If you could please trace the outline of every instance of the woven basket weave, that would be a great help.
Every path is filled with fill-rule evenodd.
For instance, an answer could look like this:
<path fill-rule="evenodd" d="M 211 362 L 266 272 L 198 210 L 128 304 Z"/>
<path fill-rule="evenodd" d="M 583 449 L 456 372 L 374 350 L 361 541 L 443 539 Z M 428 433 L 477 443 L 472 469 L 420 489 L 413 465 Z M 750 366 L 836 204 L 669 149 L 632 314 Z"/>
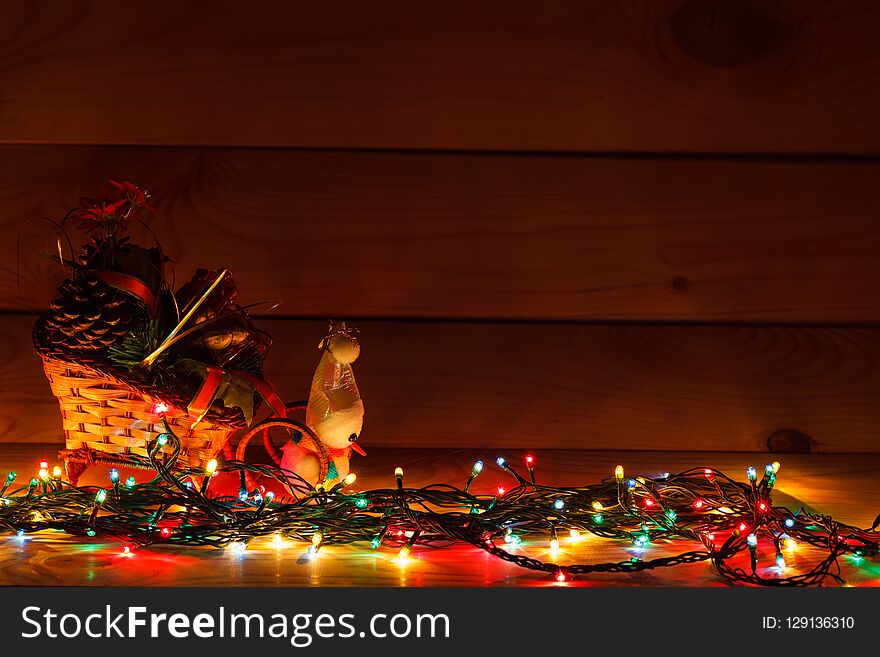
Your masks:
<path fill-rule="evenodd" d="M 202 467 L 220 451 L 233 433 L 244 425 L 243 419 L 210 413 L 194 425 L 184 406 L 175 404 L 165 395 L 155 395 L 93 368 L 42 355 L 44 371 L 60 407 L 67 450 L 65 457 L 68 477 L 73 484 L 87 467 L 95 463 L 124 461 L 126 456 L 147 457 L 147 444 L 165 430 L 161 418 L 155 413 L 154 406 L 159 400 L 168 403 L 169 408 L 164 417 L 182 443 L 177 465 Z"/>

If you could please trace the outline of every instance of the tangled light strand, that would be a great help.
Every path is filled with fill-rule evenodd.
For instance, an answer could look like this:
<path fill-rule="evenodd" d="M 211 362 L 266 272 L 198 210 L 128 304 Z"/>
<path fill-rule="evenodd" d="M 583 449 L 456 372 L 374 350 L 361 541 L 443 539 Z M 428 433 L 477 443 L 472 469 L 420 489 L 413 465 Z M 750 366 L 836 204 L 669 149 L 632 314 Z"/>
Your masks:
<path fill-rule="evenodd" d="M 120 459 L 119 464 L 153 469 L 159 474 L 150 482 L 138 484 L 131 477 L 123 484 L 116 469 L 110 472 L 110 489 L 74 486 L 62 480 L 58 468 L 50 476 L 46 462 L 28 485 L 8 492 L 16 477 L 10 472 L 0 493 L 0 528 L 24 535 L 48 529 L 62 530 L 72 535 L 121 539 L 132 544 L 124 549 L 160 543 L 185 546 L 245 546 L 257 536 L 308 542 L 313 555 L 326 545 L 360 542 L 396 548 L 403 559 L 416 547 L 444 547 L 461 541 L 524 568 L 545 572 L 559 581 L 590 573 L 629 573 L 709 560 L 723 578 L 729 581 L 774 586 L 819 585 L 828 577 L 841 581 L 838 558 L 846 553 L 858 558 L 874 556 L 880 551 L 880 532 L 848 526 L 826 516 L 772 506 L 771 494 L 780 464 L 768 464 L 760 481 L 753 467 L 748 470 L 748 483 L 738 482 L 714 469 L 696 468 L 657 478 L 625 477 L 622 465 L 616 468 L 614 477 L 585 487 L 561 488 L 535 484 L 534 457 L 526 456 L 527 480 L 502 457 L 496 463 L 516 481 L 516 487 L 497 495 L 473 494 L 469 489 L 484 467 L 478 460 L 464 488 L 439 483 L 417 489 L 403 486 L 403 469 L 395 470 L 396 488 L 348 492 L 353 476 L 330 488 L 313 487 L 297 475 L 274 466 L 229 461 L 219 467 L 214 460 L 203 470 L 176 467 L 181 443 L 170 430 L 149 443 L 149 457 Z M 515 553 L 523 538 L 547 540 L 554 552 L 562 532 L 576 537 L 586 533 L 641 548 L 656 542 L 685 542 L 702 546 L 673 556 L 589 564 L 560 565 Z M 283 495 L 242 487 L 239 496 L 216 496 L 210 490 L 210 479 L 217 473 L 236 473 L 244 483 L 251 475 L 276 481 Z M 825 557 L 809 571 L 787 576 L 782 547 L 794 540 L 825 550 Z M 758 573 L 758 537 L 765 546 L 776 549 L 776 570 L 772 578 Z M 729 563 L 744 551 L 750 556 L 748 569 Z"/>

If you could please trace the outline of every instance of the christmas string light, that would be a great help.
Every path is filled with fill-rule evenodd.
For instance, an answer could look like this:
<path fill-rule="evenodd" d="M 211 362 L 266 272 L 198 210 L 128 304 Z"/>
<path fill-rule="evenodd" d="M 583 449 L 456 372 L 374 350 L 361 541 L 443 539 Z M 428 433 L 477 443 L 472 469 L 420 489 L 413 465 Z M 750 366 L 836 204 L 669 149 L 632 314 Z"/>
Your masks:
<path fill-rule="evenodd" d="M 40 494 L 37 479 L 14 491 L 14 474 L 7 475 L 0 513 L 0 528 L 26 538 L 42 530 L 61 530 L 75 536 L 120 540 L 134 559 L 138 548 L 155 544 L 226 547 L 240 555 L 252 540 L 263 537 L 277 547 L 296 541 L 308 546 L 312 558 L 326 546 L 361 542 L 375 549 L 391 548 L 402 562 L 416 550 L 465 543 L 519 566 L 544 573 L 561 583 L 592 573 L 629 573 L 708 561 L 726 581 L 772 586 L 820 585 L 827 577 L 841 581 L 839 557 L 850 554 L 856 561 L 879 554 L 880 532 L 849 526 L 822 515 L 772 505 L 770 477 L 739 482 L 716 470 L 696 468 L 655 478 L 632 477 L 637 486 L 630 487 L 621 466 L 606 480 L 586 486 L 559 488 L 524 480 L 501 496 L 477 493 L 443 483 L 417 488 L 404 488 L 402 467 L 395 470 L 394 487 L 353 493 L 338 485 L 328 490 L 312 486 L 294 474 L 277 467 L 231 460 L 212 469 L 176 468 L 181 442 L 169 431 L 160 449 L 152 446 L 144 458 L 128 456 L 117 463 L 156 470 L 154 480 L 122 486 L 112 497 L 102 488 L 74 486 L 64 481 Z M 571 551 L 561 549 L 557 532 L 562 531 L 575 543 L 587 535 L 618 542 L 622 548 L 638 549 L 639 556 L 606 563 L 556 563 L 573 558 Z M 255 490 L 244 500 L 190 483 L 215 471 L 274 481 L 285 496 Z M 824 550 L 824 557 L 808 571 L 794 574 L 781 549 L 792 550 L 800 543 Z M 650 557 L 654 544 L 687 544 L 677 555 Z M 551 562 L 528 557 L 529 547 L 546 548 L 549 539 Z M 626 505 L 621 489 L 632 490 L 635 502 Z M 738 555 L 745 554 L 749 567 L 740 568 Z"/>

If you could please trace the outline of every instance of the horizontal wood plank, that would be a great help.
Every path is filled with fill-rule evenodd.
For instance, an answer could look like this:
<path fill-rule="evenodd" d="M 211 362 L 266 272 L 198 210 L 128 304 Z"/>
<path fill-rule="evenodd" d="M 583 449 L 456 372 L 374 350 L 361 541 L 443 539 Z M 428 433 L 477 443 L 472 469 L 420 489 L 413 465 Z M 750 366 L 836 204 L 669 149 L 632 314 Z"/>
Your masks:
<path fill-rule="evenodd" d="M 367 451 L 377 447 L 487 447 L 751 451 L 768 449 L 768 437 L 785 428 L 807 435 L 774 442 L 774 449 L 809 449 L 819 452 L 880 452 L 880 329 L 861 329 L 564 325 L 511 325 L 361 321 L 363 353 L 355 368 L 368 413 L 361 442 Z M 15 442 L 61 441 L 60 418 L 39 364 L 30 352 L 30 317 L 7 316 L 0 327 L 0 440 Z M 271 320 L 260 323 L 275 337 L 267 372 L 287 400 L 305 399 L 318 356 L 315 347 L 326 327 L 318 321 Z"/>
<path fill-rule="evenodd" d="M 43 256 L 55 248 L 48 223 L 33 220 L 44 215 L 59 220 L 81 195 L 96 192 L 108 178 L 133 180 L 152 189 L 160 211 L 151 225 L 174 262 L 177 281 L 188 280 L 196 267 L 229 267 L 248 301 L 284 299 L 278 313 L 297 316 L 410 317 L 852 323 L 880 322 L 880 222 L 880 164 L 777 161 L 512 156 L 103 147 L 0 146 L 0 239 L 7 247 L 0 268 L 0 310 L 45 309 L 61 278 L 59 268 Z M 13 249 L 21 237 L 19 259 Z"/>
<path fill-rule="evenodd" d="M 111 143 L 451 149 L 691 152 L 879 153 L 880 149 L 880 50 L 876 46 L 880 12 L 878 3 L 754 0 L 746 2 L 565 0 L 549 3 L 482 2 L 478 3 L 314 2 L 213 3 L 210 10 L 195 0 L 156 1 L 145 6 L 100 0 L 47 2 L 4 2 L 0 15 L 0 142 Z"/>
<path fill-rule="evenodd" d="M 0 585 L 140 586 L 554 586 L 553 579 L 486 556 L 474 548 L 462 545 L 440 550 L 417 549 L 405 565 L 400 564 L 393 549 L 371 550 L 367 545 L 325 546 L 316 560 L 300 559 L 307 546 L 290 540 L 280 551 L 268 541 L 254 541 L 243 556 L 212 548 L 174 548 L 163 546 L 139 550 L 131 559 L 120 557 L 121 543 L 95 540 L 86 548 L 77 547 L 77 540 L 52 531 L 25 539 L 0 541 Z M 849 524 L 870 527 L 877 510 L 872 494 L 880 484 L 880 455 L 783 455 L 779 479 L 773 493 L 774 504 L 824 513 Z M 623 463 L 629 473 L 656 476 L 665 471 L 678 472 L 693 467 L 710 466 L 742 480 L 747 465 L 762 465 L 767 455 L 743 453 L 709 453 L 603 452 L 538 450 L 536 473 L 541 485 L 576 486 L 595 482 L 610 476 L 616 463 Z M 474 450 L 381 449 L 357 465 L 357 488 L 365 490 L 393 485 L 392 472 L 397 465 L 404 466 L 406 486 L 419 487 L 437 483 L 463 484 L 476 458 L 491 464 L 496 453 Z M 565 586 L 725 586 L 710 564 L 700 563 L 625 575 L 594 575 L 575 579 Z M 559 563 L 590 563 L 626 559 L 634 554 L 628 544 L 585 536 L 577 545 L 563 539 Z M 29 477 L 41 458 L 52 460 L 51 445 L 1 445 L 1 466 Z M 841 564 L 848 585 L 880 586 L 880 566 L 867 560 L 856 566 L 851 559 L 843 558 Z M 803 545 L 785 555 L 789 575 L 812 566 L 823 555 Z M 509 485 L 510 477 L 488 466 L 474 486 L 476 492 L 492 491 L 496 484 Z M 537 558 L 551 558 L 542 542 L 526 540 L 520 549 Z M 678 547 L 658 543 L 651 546 L 651 557 L 676 553 Z M 505 450 L 504 456 L 519 460 L 522 454 Z"/>

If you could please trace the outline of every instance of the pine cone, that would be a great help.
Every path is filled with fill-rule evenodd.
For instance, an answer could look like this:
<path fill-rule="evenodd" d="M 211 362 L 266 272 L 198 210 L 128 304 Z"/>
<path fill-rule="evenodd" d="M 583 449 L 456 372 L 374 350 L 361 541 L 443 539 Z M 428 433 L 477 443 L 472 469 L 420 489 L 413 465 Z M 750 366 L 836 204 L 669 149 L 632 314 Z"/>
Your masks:
<path fill-rule="evenodd" d="M 144 321 L 144 310 L 142 305 L 133 298 L 97 279 L 85 276 L 65 280 L 59 289 L 60 297 L 50 304 L 50 309 L 42 318 L 44 336 L 47 343 L 60 350 L 100 357 L 111 346 L 117 344 L 138 323 Z"/>

